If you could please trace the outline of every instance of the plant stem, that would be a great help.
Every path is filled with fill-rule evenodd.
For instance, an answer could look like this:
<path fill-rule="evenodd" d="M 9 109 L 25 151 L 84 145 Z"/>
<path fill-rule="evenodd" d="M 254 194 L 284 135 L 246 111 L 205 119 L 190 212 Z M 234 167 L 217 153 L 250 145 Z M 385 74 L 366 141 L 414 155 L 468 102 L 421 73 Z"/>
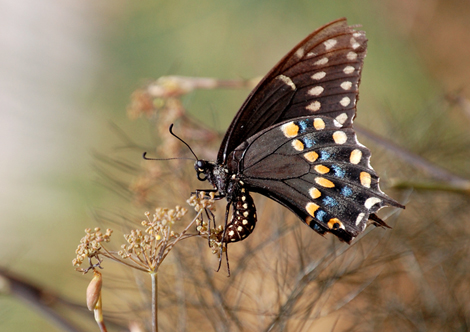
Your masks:
<path fill-rule="evenodd" d="M 152 281 L 152 330 L 153 332 L 157 332 L 158 330 L 158 277 L 156 272 L 151 272 L 150 274 Z"/>

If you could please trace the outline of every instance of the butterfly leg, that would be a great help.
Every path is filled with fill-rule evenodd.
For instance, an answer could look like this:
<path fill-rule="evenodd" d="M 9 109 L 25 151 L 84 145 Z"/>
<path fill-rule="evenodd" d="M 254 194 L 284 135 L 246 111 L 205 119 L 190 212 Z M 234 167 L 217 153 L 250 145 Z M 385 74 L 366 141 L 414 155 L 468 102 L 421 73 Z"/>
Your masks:
<path fill-rule="evenodd" d="M 211 225 L 211 220 L 213 225 L 212 227 L 215 229 L 216 228 L 215 219 L 215 215 L 210 210 L 206 209 L 205 208 L 205 212 L 208 219 L 208 235 L 209 233 L 208 240 L 208 244 L 210 248 L 210 243 Z"/>
<path fill-rule="evenodd" d="M 219 241 L 223 243 L 222 244 L 220 248 L 219 263 L 218 267 L 217 272 L 220 270 L 223 254 L 224 249 L 225 247 L 226 256 L 228 272 L 229 276 L 230 274 L 229 264 L 228 257 L 228 246 L 227 248 L 228 243 L 229 242 L 225 241 L 226 237 L 226 233 L 228 224 L 228 218 L 230 210 L 230 202 L 228 202 L 226 206 L 225 219 L 225 223 L 222 235 Z"/>
<path fill-rule="evenodd" d="M 208 193 L 214 192 L 214 193 L 218 192 L 218 189 L 198 189 L 194 192 L 191 192 L 191 195 L 197 195 L 201 192 Z M 226 196 L 219 195 L 221 194 L 217 194 L 213 196 L 215 200 L 219 200 L 225 197 Z"/>

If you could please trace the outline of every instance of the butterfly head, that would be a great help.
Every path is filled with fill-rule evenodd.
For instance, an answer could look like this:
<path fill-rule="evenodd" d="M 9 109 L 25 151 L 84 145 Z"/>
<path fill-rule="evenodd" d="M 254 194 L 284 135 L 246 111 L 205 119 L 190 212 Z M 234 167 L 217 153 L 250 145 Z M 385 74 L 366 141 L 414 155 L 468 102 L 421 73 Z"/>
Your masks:
<path fill-rule="evenodd" d="M 210 178 L 213 173 L 214 168 L 215 166 L 214 164 L 204 160 L 197 160 L 195 163 L 194 167 L 197 173 L 197 179 L 201 181 L 205 181 L 209 178 Z"/>
<path fill-rule="evenodd" d="M 197 160 L 194 166 L 197 173 L 197 178 L 201 181 L 208 181 L 218 191 L 219 195 L 225 197 L 230 192 L 229 185 L 232 181 L 230 179 L 230 175 L 226 167 L 215 163 L 203 160 Z"/>

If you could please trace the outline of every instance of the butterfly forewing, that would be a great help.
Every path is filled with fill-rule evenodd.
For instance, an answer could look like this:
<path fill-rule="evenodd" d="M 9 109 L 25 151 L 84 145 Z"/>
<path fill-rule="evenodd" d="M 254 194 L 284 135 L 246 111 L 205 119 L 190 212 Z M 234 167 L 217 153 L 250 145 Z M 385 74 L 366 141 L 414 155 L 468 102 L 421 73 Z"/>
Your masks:
<path fill-rule="evenodd" d="M 344 126 L 349 126 L 355 116 L 359 82 L 367 41 L 363 32 L 355 30 L 347 25 L 346 19 L 342 18 L 322 27 L 311 34 L 295 47 L 269 72 L 252 92 L 240 109 L 231 124 L 224 138 L 218 154 L 218 163 L 224 163 L 227 159 L 228 154 L 254 134 L 275 124 L 293 118 L 310 115 L 325 115 L 335 119 Z"/>

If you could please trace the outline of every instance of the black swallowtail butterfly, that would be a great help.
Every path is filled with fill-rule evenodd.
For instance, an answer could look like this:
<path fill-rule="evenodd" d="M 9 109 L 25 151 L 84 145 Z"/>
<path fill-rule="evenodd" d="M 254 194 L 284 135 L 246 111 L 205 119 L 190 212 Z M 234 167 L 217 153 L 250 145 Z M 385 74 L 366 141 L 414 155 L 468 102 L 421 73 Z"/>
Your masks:
<path fill-rule="evenodd" d="M 233 211 L 231 219 L 227 221 L 222 240 L 225 244 L 245 239 L 253 230 L 257 221 L 255 205 L 249 192 L 256 192 L 271 198 L 289 209 L 314 230 L 322 235 L 329 232 L 348 243 L 364 230 L 369 219 L 376 225 L 387 225 L 374 214 L 385 205 L 405 208 L 379 189 L 379 177 L 369 164 L 370 152 L 366 147 L 358 142 L 352 124 L 355 116 L 361 72 L 367 44 L 365 33 L 348 26 L 346 19 L 342 18 L 326 25 L 313 32 L 295 47 L 266 75 L 251 93 L 234 118 L 223 140 L 215 163 L 197 159 L 195 166 L 199 180 L 211 182 L 219 198 L 225 197 L 228 203 L 226 213 L 228 219 L 230 206 Z"/>

